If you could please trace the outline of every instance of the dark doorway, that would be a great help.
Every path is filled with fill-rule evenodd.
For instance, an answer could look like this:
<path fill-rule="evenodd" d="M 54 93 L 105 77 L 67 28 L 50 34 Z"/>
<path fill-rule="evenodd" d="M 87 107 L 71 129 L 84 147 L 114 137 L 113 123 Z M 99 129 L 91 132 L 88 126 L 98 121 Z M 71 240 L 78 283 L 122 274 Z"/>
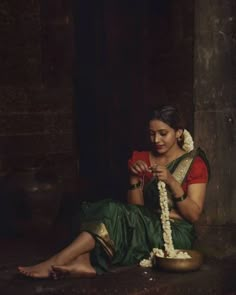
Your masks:
<path fill-rule="evenodd" d="M 162 1 L 144 0 L 110 1 L 106 0 L 100 1 L 93 0 L 89 1 L 77 0 L 74 4 L 75 34 L 77 62 L 76 60 L 75 83 L 76 96 L 75 103 L 75 110 L 79 156 L 79 171 L 81 180 L 87 183 L 92 198 L 103 198 L 107 196 L 122 200 L 126 198 L 127 162 L 133 149 L 146 149 L 144 116 L 145 112 L 150 105 L 164 103 L 185 104 L 189 109 L 187 121 L 192 122 L 193 105 L 192 98 L 192 30 L 193 20 L 192 1 Z"/>

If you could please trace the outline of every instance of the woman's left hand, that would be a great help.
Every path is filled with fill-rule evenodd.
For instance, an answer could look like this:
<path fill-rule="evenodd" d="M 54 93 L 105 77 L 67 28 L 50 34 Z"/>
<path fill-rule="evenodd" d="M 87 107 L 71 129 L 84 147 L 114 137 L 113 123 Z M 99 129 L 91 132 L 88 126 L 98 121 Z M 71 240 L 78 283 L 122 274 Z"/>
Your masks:
<path fill-rule="evenodd" d="M 158 178 L 158 180 L 165 182 L 166 184 L 170 184 L 174 179 L 174 178 L 167 168 L 165 166 L 159 165 L 157 165 L 152 167 L 152 172 L 154 176 Z"/>

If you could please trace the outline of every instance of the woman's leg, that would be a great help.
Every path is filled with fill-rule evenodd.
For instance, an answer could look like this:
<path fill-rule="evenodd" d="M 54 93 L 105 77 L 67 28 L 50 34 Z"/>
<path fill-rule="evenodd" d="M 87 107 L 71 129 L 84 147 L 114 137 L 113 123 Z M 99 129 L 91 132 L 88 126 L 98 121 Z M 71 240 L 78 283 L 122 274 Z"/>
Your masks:
<path fill-rule="evenodd" d="M 53 271 L 53 275 L 52 275 L 55 279 L 62 278 L 67 276 L 76 277 L 93 277 L 96 275 L 96 271 L 92 265 L 91 266 L 90 256 L 90 252 L 83 254 L 71 262 L 65 265 L 61 266 L 53 265 L 52 267 Z"/>
<path fill-rule="evenodd" d="M 57 265 L 59 266 L 67 264 L 74 260 L 82 254 L 90 252 L 95 246 L 95 241 L 92 235 L 86 232 L 82 232 L 71 244 L 62 250 L 62 251 L 43 262 L 36 265 L 25 267 L 18 267 L 18 270 L 23 274 L 30 277 L 39 278 L 47 278 L 51 275 L 52 271 L 52 265 Z"/>

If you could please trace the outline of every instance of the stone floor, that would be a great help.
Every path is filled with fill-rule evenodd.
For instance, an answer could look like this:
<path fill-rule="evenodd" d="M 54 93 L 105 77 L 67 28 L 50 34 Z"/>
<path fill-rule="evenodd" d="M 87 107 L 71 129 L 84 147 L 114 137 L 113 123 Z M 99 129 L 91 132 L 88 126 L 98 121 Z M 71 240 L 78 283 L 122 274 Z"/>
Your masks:
<path fill-rule="evenodd" d="M 56 250 L 59 246 L 59 239 L 51 234 L 47 236 L 34 238 L 18 237 L 0 239 L 0 295 L 15 295 L 19 294 L 30 295 L 55 295 L 100 294 L 117 295 L 122 294 L 139 295 L 147 294 L 176 295 L 195 294 L 228 295 L 236 295 L 236 255 L 222 259 L 205 258 L 204 264 L 199 271 L 186 273 L 169 273 L 154 269 L 146 269 L 136 266 L 127 268 L 117 269 L 112 272 L 90 279 L 79 279 L 49 280 L 38 280 L 25 278 L 18 274 L 16 269 L 17 265 L 25 265 L 35 263 L 45 258 Z"/>

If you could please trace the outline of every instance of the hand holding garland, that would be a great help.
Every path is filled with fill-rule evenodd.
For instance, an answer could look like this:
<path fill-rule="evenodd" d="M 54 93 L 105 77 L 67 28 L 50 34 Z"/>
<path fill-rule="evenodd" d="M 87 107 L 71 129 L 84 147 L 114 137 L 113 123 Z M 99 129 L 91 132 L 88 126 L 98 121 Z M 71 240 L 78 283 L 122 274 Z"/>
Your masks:
<path fill-rule="evenodd" d="M 178 210 L 182 217 L 192 222 L 196 222 L 199 218 L 201 214 L 203 207 L 204 200 L 206 187 L 206 184 L 202 183 L 203 184 L 193 184 L 189 185 L 187 193 L 185 193 L 182 187 L 172 175 L 169 171 L 165 166 L 157 165 L 153 174 L 157 177 L 159 181 L 163 181 L 168 185 L 171 190 L 173 194 L 175 203 L 177 204 Z M 171 212 L 170 211 L 170 218 L 175 216 L 171 216 Z"/>

